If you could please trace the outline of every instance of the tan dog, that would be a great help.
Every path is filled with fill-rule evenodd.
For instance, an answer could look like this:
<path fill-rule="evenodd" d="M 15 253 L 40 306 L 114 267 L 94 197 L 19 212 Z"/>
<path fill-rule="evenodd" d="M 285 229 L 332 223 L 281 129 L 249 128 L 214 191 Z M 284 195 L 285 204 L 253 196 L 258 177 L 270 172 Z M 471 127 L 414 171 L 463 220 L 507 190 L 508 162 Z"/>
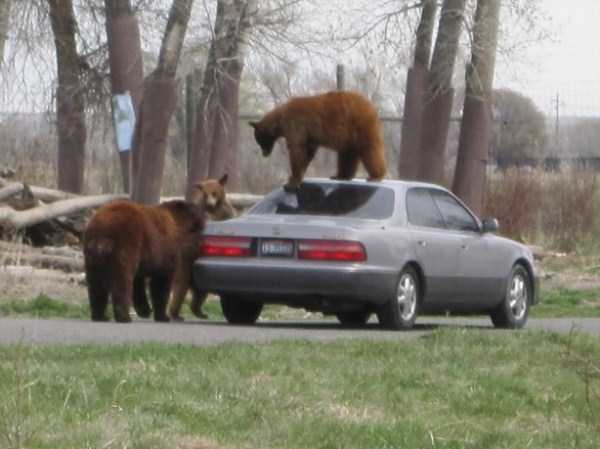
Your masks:
<path fill-rule="evenodd" d="M 226 195 L 225 186 L 229 175 L 225 174 L 219 180 L 213 179 L 209 179 L 199 182 L 194 185 L 194 189 L 191 195 L 191 203 L 203 206 L 205 212 L 209 220 L 222 221 L 236 216 L 235 210 L 227 199 Z M 168 307 L 168 313 L 171 319 L 175 321 L 184 321 L 180 314 L 181 308 L 188 291 L 192 289 L 193 298 L 191 305 L 192 314 L 200 318 L 207 318 L 207 316 L 202 310 L 202 306 L 205 301 L 208 293 L 197 289 L 192 281 L 193 260 L 186 269 L 177 270 L 173 284 L 173 294 Z"/>

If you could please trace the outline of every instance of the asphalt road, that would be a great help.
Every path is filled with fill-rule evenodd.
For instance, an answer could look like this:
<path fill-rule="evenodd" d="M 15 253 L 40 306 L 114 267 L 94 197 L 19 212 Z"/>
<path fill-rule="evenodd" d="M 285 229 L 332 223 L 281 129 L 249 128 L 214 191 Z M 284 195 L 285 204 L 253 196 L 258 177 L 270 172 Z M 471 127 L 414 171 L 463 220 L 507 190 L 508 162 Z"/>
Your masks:
<path fill-rule="evenodd" d="M 95 323 L 90 321 L 57 319 L 48 320 L 4 318 L 0 319 L 0 344 L 23 343 L 50 344 L 115 344 L 149 342 L 178 343 L 202 346 L 219 344 L 229 342 L 265 342 L 284 339 L 303 339 L 319 341 L 328 341 L 355 338 L 365 338 L 381 340 L 404 340 L 416 338 L 427 334 L 438 328 L 489 329 L 490 333 L 495 331 L 488 318 L 461 319 L 421 317 L 413 330 L 405 332 L 380 331 L 375 321 L 360 329 L 343 329 L 335 321 L 261 322 L 254 326 L 232 326 L 222 322 L 194 320 L 182 323 L 158 323 L 148 320 L 136 320 L 130 324 L 104 323 Z M 560 318 L 562 319 L 530 319 L 526 329 L 541 329 L 568 334 L 574 327 L 577 331 L 600 335 L 600 319 Z"/>

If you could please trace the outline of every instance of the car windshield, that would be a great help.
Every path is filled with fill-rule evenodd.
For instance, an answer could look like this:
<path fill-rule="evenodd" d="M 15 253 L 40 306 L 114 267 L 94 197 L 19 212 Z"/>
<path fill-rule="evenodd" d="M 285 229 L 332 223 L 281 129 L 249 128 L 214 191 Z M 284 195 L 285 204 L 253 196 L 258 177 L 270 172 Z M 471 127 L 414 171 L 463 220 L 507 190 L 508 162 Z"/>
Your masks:
<path fill-rule="evenodd" d="M 281 188 L 270 193 L 248 211 L 248 214 L 262 214 L 293 215 L 302 214 L 325 216 L 340 216 L 363 219 L 383 219 L 388 218 L 393 214 L 394 194 L 392 189 L 386 187 L 363 184 L 304 182 L 296 192 L 287 192 Z"/>

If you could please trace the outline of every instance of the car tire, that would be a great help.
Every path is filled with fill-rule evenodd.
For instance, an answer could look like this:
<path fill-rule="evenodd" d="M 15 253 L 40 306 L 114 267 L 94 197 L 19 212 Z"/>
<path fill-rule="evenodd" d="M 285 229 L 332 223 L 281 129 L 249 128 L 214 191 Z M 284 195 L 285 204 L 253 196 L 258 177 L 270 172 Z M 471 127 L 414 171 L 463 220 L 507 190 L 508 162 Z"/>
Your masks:
<path fill-rule="evenodd" d="M 363 309 L 347 311 L 335 313 L 339 322 L 344 326 L 352 327 L 365 325 L 369 319 L 371 314 L 371 311 Z"/>
<path fill-rule="evenodd" d="M 407 330 L 413 327 L 418 314 L 421 289 L 419 278 L 415 269 L 411 266 L 406 266 L 401 272 L 399 276 L 395 295 L 377 311 L 377 316 L 381 327 L 393 330 Z"/>
<path fill-rule="evenodd" d="M 527 321 L 532 298 L 533 290 L 531 278 L 527 270 L 521 264 L 516 264 L 511 271 L 502 302 L 494 309 L 489 313 L 494 326 L 498 328 L 513 329 L 523 328 Z"/>
<path fill-rule="evenodd" d="M 254 324 L 257 320 L 262 310 L 263 306 L 261 302 L 246 301 L 235 296 L 227 295 L 221 295 L 220 301 L 223 314 L 228 323 L 233 324 Z"/>

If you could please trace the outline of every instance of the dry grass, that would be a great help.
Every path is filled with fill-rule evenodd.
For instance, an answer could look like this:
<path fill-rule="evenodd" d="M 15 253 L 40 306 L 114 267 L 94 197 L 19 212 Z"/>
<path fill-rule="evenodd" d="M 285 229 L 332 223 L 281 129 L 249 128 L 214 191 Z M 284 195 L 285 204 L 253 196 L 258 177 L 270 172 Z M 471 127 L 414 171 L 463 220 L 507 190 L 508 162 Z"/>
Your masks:
<path fill-rule="evenodd" d="M 531 242 L 541 242 L 559 250 L 572 251 L 582 244 L 595 244 L 595 237 L 600 229 L 600 217 L 597 213 L 600 194 L 595 172 L 570 170 L 559 173 L 547 173 L 540 171 L 520 171 L 515 169 L 494 176 L 488 181 L 485 215 L 499 218 L 501 233 L 510 237 Z"/>

